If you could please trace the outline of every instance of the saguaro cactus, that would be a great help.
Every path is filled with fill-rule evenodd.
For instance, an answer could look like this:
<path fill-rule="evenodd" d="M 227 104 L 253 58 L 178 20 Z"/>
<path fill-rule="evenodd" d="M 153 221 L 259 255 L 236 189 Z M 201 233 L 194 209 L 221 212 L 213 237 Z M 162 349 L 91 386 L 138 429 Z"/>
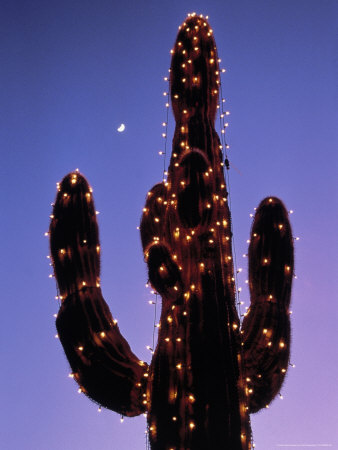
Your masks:
<path fill-rule="evenodd" d="M 249 251 L 249 279 L 251 305 L 241 327 L 236 309 L 231 222 L 227 199 L 228 195 L 223 172 L 223 158 L 220 140 L 214 128 L 219 96 L 220 72 L 216 47 L 212 32 L 205 18 L 193 14 L 189 16 L 180 28 L 172 54 L 170 81 L 171 98 L 176 124 L 171 160 L 166 181 L 156 185 L 149 191 L 141 223 L 141 238 L 151 284 L 162 297 L 162 309 L 157 346 L 150 367 L 135 356 L 122 336 L 102 297 L 99 282 L 99 241 L 94 205 L 89 186 L 83 176 L 76 172 L 67 175 L 59 185 L 50 228 L 51 252 L 62 303 L 56 322 L 59 335 L 75 379 L 83 392 L 101 405 L 128 416 L 147 412 L 151 446 L 153 450 L 176 449 L 213 449 L 243 450 L 251 448 L 251 432 L 249 415 L 268 405 L 279 391 L 288 366 L 290 341 L 289 307 L 293 269 L 293 240 L 287 212 L 281 201 L 274 197 L 265 198 L 257 209 L 252 227 Z"/>

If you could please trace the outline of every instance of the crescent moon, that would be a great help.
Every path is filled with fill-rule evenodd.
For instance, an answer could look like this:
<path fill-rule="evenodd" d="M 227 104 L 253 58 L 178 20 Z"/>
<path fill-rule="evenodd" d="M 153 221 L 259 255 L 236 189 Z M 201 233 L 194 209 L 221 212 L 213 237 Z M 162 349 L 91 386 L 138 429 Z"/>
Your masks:
<path fill-rule="evenodd" d="M 122 123 L 117 129 L 118 132 L 123 132 L 125 129 L 125 124 Z"/>

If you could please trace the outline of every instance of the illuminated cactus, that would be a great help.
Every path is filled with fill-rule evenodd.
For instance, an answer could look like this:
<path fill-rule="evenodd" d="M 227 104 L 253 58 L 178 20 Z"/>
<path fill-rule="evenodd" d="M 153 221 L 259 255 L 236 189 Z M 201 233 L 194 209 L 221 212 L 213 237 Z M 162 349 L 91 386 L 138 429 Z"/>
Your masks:
<path fill-rule="evenodd" d="M 120 333 L 102 297 L 99 282 L 99 242 L 95 211 L 90 189 L 84 177 L 75 172 L 65 177 L 59 186 L 50 228 L 51 252 L 62 303 L 57 319 L 57 329 L 75 379 L 84 393 L 101 405 L 128 416 L 147 412 L 150 442 L 152 450 L 219 450 L 246 450 L 251 448 L 251 432 L 249 414 L 267 406 L 280 390 L 289 362 L 290 334 L 289 307 L 293 269 L 293 240 L 287 212 L 279 199 L 269 196 L 258 206 L 252 227 L 249 251 L 249 281 L 251 305 L 241 327 L 236 308 L 235 282 L 231 244 L 232 240 L 231 219 L 227 201 L 228 194 L 223 172 L 222 147 L 214 126 L 219 96 L 220 72 L 217 51 L 210 27 L 203 16 L 190 15 L 180 28 L 172 54 L 170 77 L 171 98 L 176 124 L 172 153 L 167 180 L 154 186 L 148 194 L 141 223 L 141 238 L 151 284 L 162 297 L 162 308 L 157 346 L 150 366 L 136 358 Z"/>

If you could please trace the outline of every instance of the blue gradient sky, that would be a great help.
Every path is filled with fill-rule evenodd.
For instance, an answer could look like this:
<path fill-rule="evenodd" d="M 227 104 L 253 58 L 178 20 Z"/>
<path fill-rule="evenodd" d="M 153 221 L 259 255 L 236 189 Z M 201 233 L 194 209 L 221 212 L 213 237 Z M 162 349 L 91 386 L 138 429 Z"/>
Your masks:
<path fill-rule="evenodd" d="M 145 347 L 152 342 L 153 308 L 148 304 L 149 292 L 144 287 L 147 277 L 137 228 L 147 190 L 162 178 L 163 161 L 157 151 L 163 148 L 162 123 L 166 114 L 162 92 L 168 88 L 163 80 L 170 63 L 169 51 L 174 42 L 178 26 L 189 12 L 208 14 L 222 61 L 227 70 L 222 83 L 230 114 L 227 140 L 230 145 L 232 209 L 238 267 L 247 267 L 241 255 L 246 252 L 250 226 L 250 214 L 264 196 L 273 195 L 281 197 L 288 208 L 296 211 L 291 217 L 295 236 L 301 236 L 296 245 L 296 279 L 294 285 L 292 311 L 293 342 L 291 360 L 297 367 L 290 370 L 282 391 L 285 400 L 277 399 L 265 410 L 252 417 L 253 434 L 257 450 L 272 450 L 281 445 L 331 444 L 338 449 L 337 330 L 337 169 L 338 2 L 334 0 L 283 0 L 163 1 L 2 0 L 0 10 L 0 30 L 1 198 L 1 322 L 0 331 L 1 375 L 0 447 L 6 450 L 144 450 L 145 418 L 126 419 L 122 425 L 117 414 L 107 411 L 97 412 L 97 407 L 77 391 L 74 381 L 68 378 L 69 369 L 60 344 L 55 338 L 54 314 L 57 310 L 54 281 L 49 279 L 48 242 L 43 235 L 49 224 L 50 204 L 55 198 L 55 183 L 77 166 L 91 183 L 99 215 L 102 250 L 102 279 L 103 293 L 122 332 L 140 359 L 151 360 Z M 244 273 L 238 285 L 243 286 L 242 299 L 249 303 Z M 122 121 L 127 125 L 124 134 L 115 130 Z"/>

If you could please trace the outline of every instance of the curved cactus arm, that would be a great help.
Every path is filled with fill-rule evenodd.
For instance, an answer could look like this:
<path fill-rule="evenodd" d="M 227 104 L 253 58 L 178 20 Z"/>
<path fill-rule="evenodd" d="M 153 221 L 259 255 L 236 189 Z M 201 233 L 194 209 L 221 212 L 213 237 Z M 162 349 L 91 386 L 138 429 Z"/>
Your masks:
<path fill-rule="evenodd" d="M 97 221 L 91 190 L 85 178 L 76 171 L 66 176 L 59 185 L 50 225 L 50 246 L 55 275 L 58 285 L 62 304 L 57 317 L 56 324 L 59 336 L 72 370 L 72 376 L 80 386 L 80 390 L 97 403 L 105 407 L 127 416 L 133 416 L 143 413 L 146 409 L 145 393 L 148 376 L 148 366 L 133 354 L 127 342 L 123 337 L 102 296 L 100 286 L 100 248 Z"/>
<path fill-rule="evenodd" d="M 251 298 L 251 305 L 242 323 L 243 349 L 243 377 L 245 381 L 248 398 L 249 412 L 256 412 L 260 409 L 267 406 L 280 390 L 288 367 L 290 346 L 290 330 L 289 307 L 294 266 L 293 247 L 293 239 L 287 211 L 281 201 L 274 197 L 268 197 L 261 202 L 256 212 L 251 231 L 251 236 L 249 250 L 249 282 Z"/>

